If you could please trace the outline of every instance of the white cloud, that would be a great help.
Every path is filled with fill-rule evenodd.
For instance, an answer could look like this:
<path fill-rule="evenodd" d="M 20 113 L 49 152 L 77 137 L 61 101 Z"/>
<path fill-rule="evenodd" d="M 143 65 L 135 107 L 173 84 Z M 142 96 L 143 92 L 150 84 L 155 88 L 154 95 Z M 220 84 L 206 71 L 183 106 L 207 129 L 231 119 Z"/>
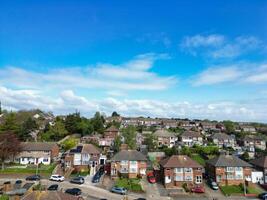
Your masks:
<path fill-rule="evenodd" d="M 180 46 L 183 50 L 192 54 L 193 55 L 198 55 L 198 54 L 210 57 L 215 59 L 230 58 L 234 58 L 248 53 L 252 51 L 264 49 L 264 45 L 262 41 L 257 38 L 253 36 L 239 36 L 233 39 L 229 39 L 223 35 L 215 34 L 209 35 L 200 35 L 188 36 L 183 39 Z"/>
<path fill-rule="evenodd" d="M 194 81 L 192 82 L 194 86 L 207 85 L 209 85 L 221 83 L 225 82 L 234 81 L 242 75 L 242 74 L 238 68 L 234 66 L 229 66 L 225 67 L 209 68 L 197 75 Z"/>
<path fill-rule="evenodd" d="M 30 71 L 15 67 L 8 67 L 0 69 L 0 84 L 17 88 L 32 88 L 30 89 L 39 88 L 47 89 L 56 88 L 66 89 L 75 88 L 95 88 L 117 90 L 163 90 L 169 88 L 177 82 L 177 78 L 173 76 L 162 76 L 150 71 L 155 61 L 161 59 L 167 59 L 169 55 L 163 54 L 155 54 L 151 53 L 137 56 L 134 59 L 120 65 L 104 64 L 98 64 L 95 66 L 69 68 L 49 70 L 45 72 L 38 72 Z"/>
<path fill-rule="evenodd" d="M 193 86 L 211 85 L 223 83 L 229 83 L 229 82 L 233 83 L 248 84 L 246 83 L 253 84 L 263 84 L 267 83 L 267 65 L 263 63 L 264 64 L 260 63 L 259 64 L 255 63 L 248 63 L 242 62 L 244 63 L 239 63 L 231 65 L 221 65 L 209 67 L 203 71 L 192 78 L 191 82 Z"/>
<path fill-rule="evenodd" d="M 145 99 L 124 99 L 120 100 L 113 98 L 108 98 L 101 100 L 96 100 L 77 95 L 71 90 L 62 91 L 61 93 L 53 97 L 52 96 L 48 96 L 40 91 L 24 90 L 19 90 L 9 89 L 5 87 L 0 87 L 0 94 L 2 103 L 5 108 L 17 110 L 18 109 L 30 109 L 37 108 L 48 111 L 52 111 L 56 114 L 65 114 L 79 110 L 83 115 L 92 116 L 97 111 L 105 112 L 106 114 L 110 114 L 115 110 L 125 116 L 139 116 L 162 117 L 185 117 L 194 118 L 223 120 L 228 119 L 239 121 L 261 121 L 266 122 L 267 116 L 266 110 L 267 108 L 267 99 L 256 99 L 252 101 L 236 102 L 221 102 L 203 103 L 177 102 L 169 102 Z"/>

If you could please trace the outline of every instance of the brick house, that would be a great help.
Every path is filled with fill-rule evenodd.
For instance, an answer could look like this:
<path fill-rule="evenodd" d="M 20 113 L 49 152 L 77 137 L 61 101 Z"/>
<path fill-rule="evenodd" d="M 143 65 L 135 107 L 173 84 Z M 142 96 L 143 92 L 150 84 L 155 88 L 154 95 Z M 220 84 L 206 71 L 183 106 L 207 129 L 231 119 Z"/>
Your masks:
<path fill-rule="evenodd" d="M 147 157 L 140 152 L 135 150 L 121 150 L 121 151 L 114 155 L 114 156 L 111 160 L 111 178 L 114 179 L 119 177 L 122 176 L 129 178 L 135 178 L 140 176 L 144 176 L 146 175 L 147 163 Z"/>
<path fill-rule="evenodd" d="M 234 147 L 236 146 L 236 142 L 235 138 L 232 137 L 224 133 L 213 133 L 215 134 L 211 135 L 210 140 L 219 147 L 221 148 L 226 147 Z"/>
<path fill-rule="evenodd" d="M 202 135 L 198 132 L 194 131 L 185 131 L 184 133 L 180 135 L 179 139 L 181 142 L 183 146 L 187 146 L 192 147 L 194 145 L 202 145 L 203 143 L 203 139 Z"/>
<path fill-rule="evenodd" d="M 159 147 L 166 146 L 170 148 L 174 146 L 175 146 L 175 145 L 178 140 L 178 138 L 174 132 L 170 132 L 164 129 L 159 129 L 161 130 L 157 130 L 154 134 L 155 138 L 156 136 L 157 142 L 157 143 Z"/>
<path fill-rule="evenodd" d="M 101 154 L 101 150 L 91 144 L 79 144 L 74 148 L 66 152 L 64 159 L 64 164 L 65 168 L 73 168 L 77 171 L 81 171 L 90 169 L 92 167 L 97 167 L 101 165 L 105 164 L 106 158 L 105 156 Z"/>
<path fill-rule="evenodd" d="M 258 158 L 251 161 L 250 163 L 258 170 L 262 172 L 263 172 L 263 180 L 266 185 L 267 181 L 267 156 L 263 156 L 263 157 Z"/>
<path fill-rule="evenodd" d="M 160 161 L 160 168 L 161 178 L 163 183 L 166 188 L 181 187 L 185 183 L 187 183 L 189 187 L 193 187 L 195 185 L 200 185 L 204 182 L 203 181 L 202 175 L 203 167 L 195 161 L 185 155 L 174 155 L 170 157 Z"/>
<path fill-rule="evenodd" d="M 56 143 L 46 142 L 22 142 L 21 145 L 21 150 L 19 154 L 15 157 L 16 162 L 18 162 L 21 164 L 42 164 L 40 163 L 47 165 L 51 164 L 54 158 L 55 159 L 59 154 L 59 148 L 57 144 Z"/>
<path fill-rule="evenodd" d="M 251 176 L 252 168 L 251 170 L 252 165 L 246 162 L 235 156 L 231 155 L 221 155 L 207 161 L 206 164 L 206 171 L 210 177 L 214 180 L 220 185 L 235 185 L 244 184 L 244 182 L 249 183 L 251 183 Z"/>
<path fill-rule="evenodd" d="M 265 150 L 266 148 L 266 140 L 263 138 L 259 136 L 249 135 L 248 135 L 246 136 L 245 137 L 240 139 L 239 142 L 240 146 L 243 146 L 245 149 L 253 151 L 254 148 L 254 152 L 256 148 L 258 149 Z"/>
<path fill-rule="evenodd" d="M 108 128 L 104 131 L 104 138 L 110 138 L 115 139 L 119 134 L 119 130 L 114 126 L 112 126 Z"/>

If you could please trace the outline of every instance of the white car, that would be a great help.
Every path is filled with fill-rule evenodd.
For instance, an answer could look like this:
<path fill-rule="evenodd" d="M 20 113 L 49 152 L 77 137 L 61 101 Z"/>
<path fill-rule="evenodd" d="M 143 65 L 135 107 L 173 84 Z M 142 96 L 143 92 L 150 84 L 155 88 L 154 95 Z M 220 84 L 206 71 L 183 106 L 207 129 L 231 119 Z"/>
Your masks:
<path fill-rule="evenodd" d="M 58 175 L 52 175 L 50 178 L 50 180 L 54 181 L 58 181 L 61 182 L 65 180 L 64 176 Z"/>

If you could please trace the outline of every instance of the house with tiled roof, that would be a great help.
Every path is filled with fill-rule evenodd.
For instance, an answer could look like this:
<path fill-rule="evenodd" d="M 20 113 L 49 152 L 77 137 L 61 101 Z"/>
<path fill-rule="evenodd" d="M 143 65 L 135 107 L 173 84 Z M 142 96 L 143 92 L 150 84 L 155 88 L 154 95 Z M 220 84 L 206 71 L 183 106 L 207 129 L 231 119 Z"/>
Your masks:
<path fill-rule="evenodd" d="M 20 152 L 17 156 L 16 154 L 15 160 L 21 164 L 42 164 L 40 163 L 47 165 L 51 164 L 51 163 L 59 154 L 59 148 L 57 144 L 52 142 L 22 142 L 20 146 L 21 146 Z"/>
<path fill-rule="evenodd" d="M 198 132 L 194 131 L 186 131 L 179 136 L 179 140 L 180 140 L 182 145 L 185 146 L 191 147 L 195 145 L 203 145 L 203 139 L 202 135 Z"/>
<path fill-rule="evenodd" d="M 245 183 L 243 182 L 250 183 L 251 183 L 251 179 L 252 165 L 235 156 L 231 155 L 220 155 L 211 159 L 206 162 L 206 171 L 210 177 L 214 180 L 220 185 L 237 185 Z"/>
<path fill-rule="evenodd" d="M 251 161 L 250 163 L 258 170 L 262 172 L 263 172 L 263 180 L 266 185 L 267 181 L 267 156 L 263 156 L 263 157 L 258 158 Z"/>
<path fill-rule="evenodd" d="M 204 182 L 203 181 L 202 175 L 203 167 L 195 161 L 193 160 L 189 157 L 185 155 L 174 155 L 170 157 L 160 161 L 160 166 L 161 178 L 163 183 L 166 188 L 181 187 L 185 182 L 190 187 L 192 187 L 196 185 L 200 185 Z"/>
<path fill-rule="evenodd" d="M 165 129 L 161 129 L 157 130 L 154 134 L 154 135 L 157 141 L 157 143 L 159 147 L 166 146 L 170 148 L 172 148 L 177 143 L 178 139 L 178 138 L 174 132 L 171 132 Z"/>
<path fill-rule="evenodd" d="M 147 157 L 140 152 L 135 150 L 121 150 L 121 151 L 114 155 L 114 157 L 110 160 L 111 164 L 111 178 L 125 177 L 130 178 L 135 178 L 140 176 L 144 176 L 146 175 L 147 163 Z"/>
<path fill-rule="evenodd" d="M 266 148 L 266 140 L 265 138 L 261 136 L 252 135 L 248 135 L 243 138 L 240 138 L 238 142 L 239 142 L 239 145 L 244 147 L 246 150 L 251 151 L 255 151 L 256 147 L 258 149 L 265 150 Z"/>
<path fill-rule="evenodd" d="M 232 148 L 236 146 L 236 141 L 234 137 L 231 137 L 231 136 L 221 132 L 217 133 L 215 133 L 211 135 L 209 139 L 216 145 L 221 148 L 226 147 L 226 148 L 228 147 L 232 147 Z"/>
<path fill-rule="evenodd" d="M 64 156 L 64 164 L 65 168 L 73 168 L 77 171 L 87 170 L 91 168 L 92 167 L 97 167 L 101 165 L 105 164 L 106 158 L 107 157 L 101 154 L 101 150 L 92 144 L 80 144 L 75 147 L 75 148 L 68 150 Z"/>

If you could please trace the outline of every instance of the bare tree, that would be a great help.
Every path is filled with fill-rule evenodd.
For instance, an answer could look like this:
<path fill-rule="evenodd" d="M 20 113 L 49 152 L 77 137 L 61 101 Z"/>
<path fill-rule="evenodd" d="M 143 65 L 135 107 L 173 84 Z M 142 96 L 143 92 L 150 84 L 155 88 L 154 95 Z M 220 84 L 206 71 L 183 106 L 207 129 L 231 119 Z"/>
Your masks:
<path fill-rule="evenodd" d="M 19 153 L 21 149 L 20 142 L 15 134 L 12 132 L 7 131 L 0 134 L 0 160 L 2 163 L 2 171 L 4 168 L 4 164 L 6 160 L 12 158 L 17 154 Z"/>

